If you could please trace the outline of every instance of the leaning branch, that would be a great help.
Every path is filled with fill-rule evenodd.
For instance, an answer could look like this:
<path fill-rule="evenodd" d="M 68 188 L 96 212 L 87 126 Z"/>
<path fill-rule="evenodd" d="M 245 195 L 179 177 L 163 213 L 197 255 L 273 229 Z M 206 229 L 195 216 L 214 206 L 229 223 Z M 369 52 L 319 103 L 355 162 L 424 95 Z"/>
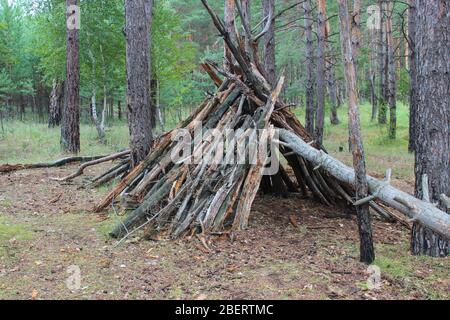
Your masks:
<path fill-rule="evenodd" d="M 130 150 L 127 150 L 122 152 L 113 154 L 106 157 L 105 157 L 88 162 L 85 163 L 80 166 L 76 172 L 68 176 L 61 178 L 51 178 L 51 180 L 62 182 L 66 181 L 71 180 L 83 174 L 84 170 L 88 167 L 96 165 L 102 163 L 114 160 L 120 158 L 121 158 L 130 154 Z"/>
<path fill-rule="evenodd" d="M 371 194 L 384 203 L 404 214 L 412 221 L 418 222 L 447 238 L 450 239 L 450 216 L 437 208 L 432 204 L 428 202 L 420 200 L 408 194 L 393 187 L 385 181 L 381 181 L 369 176 L 367 177 Z M 288 144 L 289 148 L 294 152 L 313 164 L 319 166 L 333 177 L 346 184 L 354 185 L 355 179 L 355 175 L 354 170 L 329 155 L 310 146 L 295 134 L 285 130 L 280 130 L 280 136 L 281 140 Z"/>

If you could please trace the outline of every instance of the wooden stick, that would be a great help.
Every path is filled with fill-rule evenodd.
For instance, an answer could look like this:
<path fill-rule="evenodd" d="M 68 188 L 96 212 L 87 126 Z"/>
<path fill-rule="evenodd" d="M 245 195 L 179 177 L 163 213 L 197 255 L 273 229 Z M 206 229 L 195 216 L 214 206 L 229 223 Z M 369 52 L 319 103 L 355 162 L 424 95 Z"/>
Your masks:
<path fill-rule="evenodd" d="M 98 159 L 82 164 L 76 172 L 66 177 L 60 178 L 49 178 L 52 180 L 61 182 L 71 180 L 83 174 L 84 170 L 88 167 L 120 158 L 130 154 L 130 150 L 129 150 L 118 153 L 114 154 L 113 154 L 103 158 Z"/>
<path fill-rule="evenodd" d="M 56 160 L 56 161 L 48 163 L 24 164 L 19 164 L 11 165 L 7 164 L 3 165 L 0 165 L 0 173 L 7 173 L 16 171 L 29 169 L 48 168 L 59 167 L 70 164 L 76 162 L 82 162 L 91 161 L 103 158 L 106 156 L 84 156 L 86 157 L 78 156 L 74 157 L 68 157 Z"/>

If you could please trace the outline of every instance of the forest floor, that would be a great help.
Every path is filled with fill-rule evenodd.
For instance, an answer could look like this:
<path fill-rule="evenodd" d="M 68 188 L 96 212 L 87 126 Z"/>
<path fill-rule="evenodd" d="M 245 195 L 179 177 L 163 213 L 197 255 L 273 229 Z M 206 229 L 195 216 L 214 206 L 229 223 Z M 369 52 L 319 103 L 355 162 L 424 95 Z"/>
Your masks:
<path fill-rule="evenodd" d="M 238 233 L 232 238 L 210 237 L 208 251 L 196 237 L 174 241 L 157 240 L 143 241 L 133 238 L 116 247 L 116 241 L 107 236 L 118 218 L 113 212 L 94 214 L 89 211 L 107 192 L 107 188 L 91 189 L 80 188 L 84 181 L 80 178 L 71 183 L 62 185 L 48 178 L 56 176 L 63 176 L 77 169 L 75 165 L 62 168 L 29 170 L 0 176 L 0 299 L 279 299 L 450 299 L 450 259 L 435 259 L 427 257 L 414 257 L 409 254 L 409 231 L 400 225 L 374 220 L 374 236 L 377 258 L 374 264 L 381 269 L 380 289 L 370 289 L 368 281 L 374 271 L 358 261 L 358 236 L 355 218 L 336 208 L 326 208 L 312 200 L 293 196 L 279 199 L 268 196 L 259 196 L 253 206 L 249 229 Z M 404 151 L 404 130 L 400 121 L 398 145 L 389 142 L 380 144 L 379 129 L 365 129 L 365 136 L 374 138 L 368 144 L 368 161 L 371 174 L 381 177 L 382 171 L 389 167 L 393 168 L 393 183 L 408 192 L 412 192 L 412 157 Z M 345 148 L 346 132 L 344 123 L 327 133 L 327 149 L 346 163 L 350 160 Z M 0 163 L 26 158 L 25 152 L 16 149 L 24 145 L 24 139 L 19 136 L 14 144 L 7 138 L 0 142 Z M 73 279 L 72 266 L 79 266 L 81 285 L 79 290 L 69 290 L 67 280 Z M 92 176 L 106 169 L 108 164 L 87 170 L 86 177 Z M 101 152 L 122 147 L 114 144 L 88 153 Z M 42 138 L 41 147 L 44 154 L 49 142 Z M 11 159 L 4 152 L 15 149 L 16 153 Z M 34 149 L 33 139 L 27 138 L 27 145 Z"/>

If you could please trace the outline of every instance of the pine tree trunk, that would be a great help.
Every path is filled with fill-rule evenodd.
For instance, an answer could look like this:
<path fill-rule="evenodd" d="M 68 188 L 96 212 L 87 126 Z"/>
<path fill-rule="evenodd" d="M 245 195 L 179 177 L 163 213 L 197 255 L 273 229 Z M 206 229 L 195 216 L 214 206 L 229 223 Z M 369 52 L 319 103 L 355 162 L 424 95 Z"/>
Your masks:
<path fill-rule="evenodd" d="M 61 121 L 61 115 L 63 99 L 63 87 L 65 86 L 55 79 L 53 79 L 52 88 L 50 99 L 49 114 L 49 128 L 53 128 L 60 125 Z"/>
<path fill-rule="evenodd" d="M 371 102 L 372 108 L 371 121 L 375 121 L 377 117 L 378 109 L 378 104 L 376 92 L 376 76 L 377 64 L 376 53 L 377 47 L 376 43 L 377 37 L 377 29 L 373 28 L 371 35 L 371 44 L 370 67 L 370 86 Z"/>
<path fill-rule="evenodd" d="M 110 108 L 111 120 L 114 120 L 114 98 L 115 97 L 111 96 L 109 106 L 110 104 Z"/>
<path fill-rule="evenodd" d="M 448 2 L 443 0 L 430 1 L 416 0 L 415 4 L 416 12 L 415 30 L 416 34 L 417 82 L 419 84 L 417 93 L 416 134 L 417 141 L 415 145 L 416 150 L 415 165 L 416 184 L 415 189 L 416 197 L 423 198 L 424 194 L 424 175 L 428 176 L 428 193 L 431 202 L 439 202 L 441 194 L 450 195 L 450 139 L 449 135 L 450 113 L 450 90 L 449 86 L 450 80 L 450 60 L 449 33 L 450 19 Z M 434 256 L 445 256 L 449 254 L 449 242 L 420 225 L 415 225 L 412 234 L 412 253 L 416 255 L 424 254 Z M 442 201 L 439 206 L 443 211 L 448 210 Z"/>
<path fill-rule="evenodd" d="M 323 144 L 324 117 L 325 101 L 325 67 L 326 63 L 325 58 L 325 43 L 326 25 L 325 21 L 326 11 L 326 4 L 325 0 L 317 0 L 317 36 L 318 40 L 317 53 L 317 104 L 315 118 L 315 135 L 314 133 L 315 140 L 319 145 Z"/>
<path fill-rule="evenodd" d="M 340 122 L 337 111 L 339 104 L 336 86 L 333 69 L 332 65 L 330 64 L 328 71 L 327 81 L 328 81 L 329 94 L 330 98 L 331 106 L 330 120 L 332 125 L 338 125 Z"/>
<path fill-rule="evenodd" d="M 79 126 L 80 114 L 80 77 L 79 54 L 79 33 L 76 27 L 67 28 L 67 46 L 66 51 L 67 55 L 66 60 L 66 79 L 65 100 L 64 109 L 62 114 L 61 131 L 61 147 L 64 152 L 77 153 L 80 151 L 80 130 Z M 73 5 L 77 5 L 78 0 L 66 0 L 67 9 Z M 71 17 L 76 12 L 67 12 L 67 18 L 69 22 Z"/>
<path fill-rule="evenodd" d="M 353 60 L 355 64 L 355 67 L 357 67 L 359 49 L 361 44 L 360 45 L 361 30 L 360 32 L 361 16 L 361 0 L 354 0 L 353 3 L 353 12 L 351 22 L 351 30 L 352 36 L 351 36 L 353 55 Z"/>
<path fill-rule="evenodd" d="M 107 98 L 107 91 L 106 84 L 103 89 L 103 106 L 102 113 L 106 114 L 109 119 L 111 116 L 110 108 L 108 107 Z"/>
<path fill-rule="evenodd" d="M 152 113 L 151 111 L 152 119 L 152 127 L 153 129 L 156 128 L 157 122 L 156 118 L 158 113 L 157 102 L 157 93 L 158 95 L 157 86 L 157 80 L 155 75 L 153 75 L 151 79 L 151 99 Z"/>
<path fill-rule="evenodd" d="M 352 50 L 351 36 L 347 0 L 339 0 L 339 14 L 341 41 L 344 57 L 344 72 L 347 86 L 349 113 L 349 126 L 350 144 L 353 157 L 353 164 L 355 172 L 355 181 L 356 199 L 362 199 L 368 196 L 369 189 L 366 173 L 364 149 L 361 134 L 357 90 L 356 72 L 355 67 L 354 56 Z M 375 258 L 372 236 L 371 217 L 369 211 L 369 203 L 356 207 L 357 213 L 358 224 L 360 239 L 360 261 L 369 264 L 373 262 Z"/>
<path fill-rule="evenodd" d="M 263 46 L 264 54 L 263 52 L 264 60 L 264 66 L 266 73 L 267 79 L 269 83 L 272 87 L 275 87 L 277 81 L 276 76 L 276 68 L 275 33 L 275 25 L 274 20 L 270 25 L 269 31 L 265 34 L 263 41 Z M 263 0 L 263 16 L 265 17 L 269 16 L 269 15 L 273 17 L 275 12 L 275 0 Z"/>
<path fill-rule="evenodd" d="M 416 133 L 416 122 L 417 98 L 417 89 L 418 91 L 417 82 L 417 76 L 416 53 L 416 38 L 416 17 L 415 0 L 409 0 L 410 6 L 408 16 L 408 31 L 409 59 L 410 88 L 409 102 L 410 104 L 409 131 L 409 147 L 408 145 L 409 152 L 414 152 L 416 149 L 415 145 L 417 140 Z"/>
<path fill-rule="evenodd" d="M 334 75 L 334 69 L 333 65 L 331 61 L 331 57 L 328 59 L 325 58 L 326 70 L 326 79 L 328 87 L 329 92 L 329 96 L 331 104 L 330 120 L 332 125 L 337 125 L 340 123 L 337 112 L 337 108 L 339 107 L 339 101 L 336 83 Z M 325 33 L 325 47 L 329 52 L 329 48 L 327 45 L 328 38 L 330 33 L 330 29 L 329 22 L 327 19 L 326 11 L 325 14 L 326 26 Z"/>
<path fill-rule="evenodd" d="M 385 0 L 379 0 L 380 12 L 381 17 L 380 18 L 379 49 L 380 87 L 379 101 L 378 120 L 379 124 L 387 124 L 387 51 L 385 20 Z"/>
<path fill-rule="evenodd" d="M 388 101 L 390 114 L 389 121 L 389 139 L 396 139 L 397 120 L 396 109 L 396 74 L 395 55 L 395 51 L 392 33 L 392 22 L 393 8 L 392 3 L 388 3 L 386 25 L 386 30 L 388 53 Z"/>
<path fill-rule="evenodd" d="M 303 5 L 305 20 L 306 47 L 306 61 L 305 61 L 307 70 L 306 75 L 306 115 L 305 122 L 306 130 L 312 135 L 314 135 L 314 119 L 315 115 L 314 98 L 314 73 L 313 68 L 314 64 L 313 51 L 313 37 L 312 26 L 313 22 L 312 15 L 311 0 L 306 0 Z"/>
<path fill-rule="evenodd" d="M 152 2 L 151 0 L 125 0 L 125 14 L 126 24 L 125 28 L 126 40 L 126 59 L 127 81 L 127 106 L 130 137 L 131 159 L 133 168 L 140 163 L 147 155 L 151 149 L 153 137 L 152 134 L 152 128 L 150 100 L 150 45 L 149 41 L 150 21 Z"/>

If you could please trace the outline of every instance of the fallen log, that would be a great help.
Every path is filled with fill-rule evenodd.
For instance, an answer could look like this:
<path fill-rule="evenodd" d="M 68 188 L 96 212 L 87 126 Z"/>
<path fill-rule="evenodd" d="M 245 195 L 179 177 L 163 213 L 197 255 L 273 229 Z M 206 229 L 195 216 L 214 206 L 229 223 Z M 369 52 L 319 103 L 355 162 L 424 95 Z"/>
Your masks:
<path fill-rule="evenodd" d="M 430 203 L 416 198 L 391 186 L 388 182 L 378 180 L 372 177 L 368 176 L 368 180 L 370 193 L 373 197 L 369 197 L 366 201 L 372 201 L 374 197 L 391 207 L 401 212 L 411 221 L 417 222 L 429 228 L 450 240 L 450 215 L 440 210 Z M 280 132 L 280 139 L 292 150 L 298 155 L 329 173 L 333 177 L 346 184 L 353 185 L 355 180 L 355 175 L 354 170 L 327 154 L 310 146 L 294 133 L 282 129 Z"/>
<path fill-rule="evenodd" d="M 61 167 L 72 163 L 79 162 L 85 162 L 92 161 L 106 157 L 104 156 L 75 156 L 73 157 L 67 157 L 56 160 L 52 162 L 47 163 L 25 164 L 21 164 L 9 165 L 11 164 L 0 165 L 0 173 L 8 173 L 21 170 L 33 169 L 46 168 L 50 168 Z"/>
<path fill-rule="evenodd" d="M 89 167 L 92 166 L 102 163 L 114 160 L 120 158 L 124 157 L 130 154 L 130 150 L 128 150 L 121 152 L 117 153 L 101 158 L 87 162 L 81 165 L 76 172 L 68 176 L 60 178 L 49 178 L 52 180 L 60 182 L 71 180 L 83 174 L 84 170 Z"/>

